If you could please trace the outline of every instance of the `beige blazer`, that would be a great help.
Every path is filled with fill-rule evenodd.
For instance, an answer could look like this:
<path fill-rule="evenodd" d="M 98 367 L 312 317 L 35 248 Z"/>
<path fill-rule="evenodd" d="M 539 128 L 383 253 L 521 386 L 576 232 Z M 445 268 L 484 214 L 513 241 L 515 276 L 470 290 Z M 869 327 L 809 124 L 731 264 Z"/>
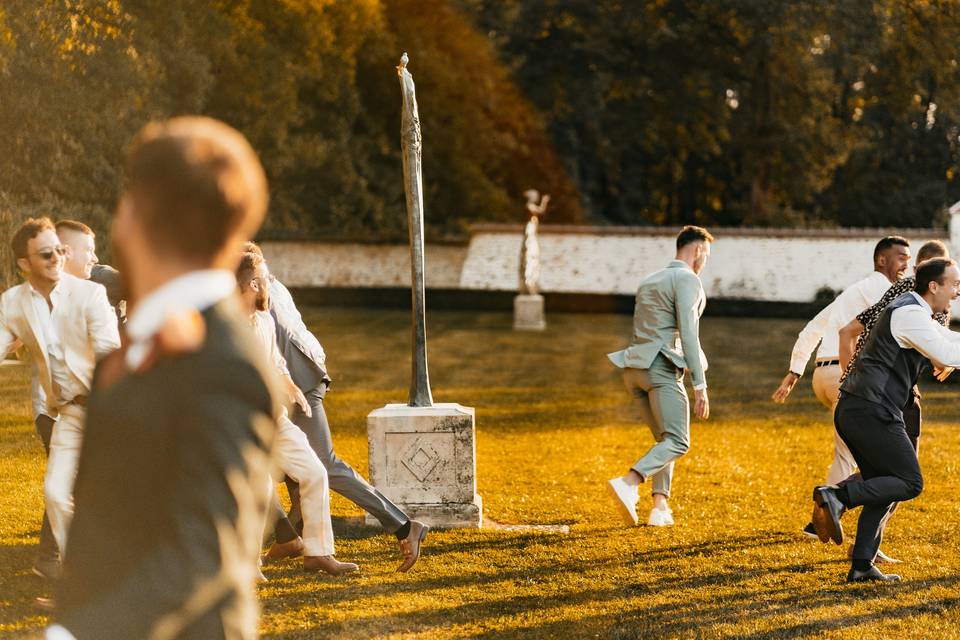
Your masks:
<path fill-rule="evenodd" d="M 117 321 L 108 301 L 105 288 L 98 284 L 63 274 L 58 284 L 59 298 L 52 314 L 52 321 L 62 341 L 65 363 L 70 372 L 83 383 L 89 393 L 96 362 L 120 346 Z M 47 346 L 44 340 L 39 319 L 34 308 L 29 284 L 23 283 L 7 290 L 0 297 L 0 352 L 5 354 L 22 343 L 28 349 L 42 390 L 47 400 L 47 408 L 53 417 L 57 415 Z"/>
<path fill-rule="evenodd" d="M 640 283 L 636 297 L 632 340 L 626 349 L 608 355 L 611 361 L 619 367 L 646 369 L 650 367 L 657 355 L 661 353 L 681 369 L 689 370 L 694 387 L 699 387 L 706 384 L 705 377 L 707 362 L 699 342 L 699 321 L 705 306 L 706 300 L 700 279 L 684 262 L 673 259 L 666 268 L 649 275 Z"/>

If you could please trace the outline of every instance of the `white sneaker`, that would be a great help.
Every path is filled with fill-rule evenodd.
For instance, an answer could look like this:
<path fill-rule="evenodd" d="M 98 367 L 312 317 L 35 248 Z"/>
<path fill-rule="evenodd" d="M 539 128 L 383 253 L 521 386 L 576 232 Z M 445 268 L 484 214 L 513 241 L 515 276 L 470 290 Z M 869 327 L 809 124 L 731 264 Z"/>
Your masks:
<path fill-rule="evenodd" d="M 664 527 L 674 525 L 674 521 L 672 516 L 672 512 L 669 508 L 665 509 L 661 509 L 654 507 L 656 508 L 651 509 L 647 524 L 650 526 Z"/>
<path fill-rule="evenodd" d="M 628 526 L 634 526 L 638 524 L 639 520 L 636 509 L 639 498 L 638 487 L 629 485 L 625 482 L 622 477 L 617 477 L 609 481 L 607 486 L 621 515 Z"/>

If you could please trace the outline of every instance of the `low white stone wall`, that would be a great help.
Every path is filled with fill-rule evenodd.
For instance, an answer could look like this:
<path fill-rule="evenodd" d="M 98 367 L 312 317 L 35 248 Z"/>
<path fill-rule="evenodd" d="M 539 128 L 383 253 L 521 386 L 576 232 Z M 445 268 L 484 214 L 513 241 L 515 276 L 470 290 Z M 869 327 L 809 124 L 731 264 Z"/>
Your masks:
<path fill-rule="evenodd" d="M 708 297 L 785 302 L 810 302 L 823 287 L 838 291 L 871 272 L 873 248 L 881 237 L 895 231 L 907 237 L 915 251 L 925 241 L 937 238 L 934 231 L 904 230 L 840 230 L 833 232 L 809 232 L 785 230 L 758 230 L 716 229 L 711 256 L 701 276 Z M 649 273 L 661 268 L 674 256 L 676 229 L 610 229 L 554 228 L 540 226 L 541 283 L 543 292 L 633 295 L 640 279 Z M 468 249 L 459 286 L 465 289 L 510 290 L 517 289 L 521 227 L 476 227 Z M 937 239 L 947 240 L 946 233 Z"/>
<path fill-rule="evenodd" d="M 711 229 L 716 238 L 709 263 L 701 275 L 708 297 L 780 302 L 811 302 L 822 287 L 838 291 L 871 272 L 873 247 L 882 236 L 895 233 L 909 238 L 914 252 L 928 239 L 944 239 L 955 255 L 960 255 L 960 238 L 930 230 L 852 229 L 825 230 L 755 229 Z M 632 295 L 643 275 L 663 267 L 674 255 L 675 228 L 550 227 L 540 226 L 542 292 Z M 377 245 L 353 243 L 297 242 L 265 242 L 262 247 L 273 272 L 290 287 L 396 288 L 410 286 L 409 249 L 404 245 Z M 517 291 L 522 226 L 482 225 L 474 228 L 468 246 L 432 245 L 426 246 L 426 284 L 428 288 L 497 291 Z M 960 232 L 960 223 L 950 226 Z"/>

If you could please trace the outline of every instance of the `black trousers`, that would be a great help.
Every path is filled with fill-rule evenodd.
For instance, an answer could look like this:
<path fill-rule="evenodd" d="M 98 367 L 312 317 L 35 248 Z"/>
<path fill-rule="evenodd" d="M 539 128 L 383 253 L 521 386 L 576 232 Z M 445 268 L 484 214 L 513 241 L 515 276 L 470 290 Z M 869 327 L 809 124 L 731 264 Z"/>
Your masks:
<path fill-rule="evenodd" d="M 881 405 L 853 396 L 841 394 L 835 414 L 835 422 L 837 430 L 849 448 L 860 469 L 861 479 L 847 481 L 845 485 L 850 498 L 850 507 L 862 506 L 853 553 L 853 559 L 873 561 L 880 546 L 885 527 L 897 503 L 915 498 L 923 491 L 923 480 L 913 439 L 908 435 L 904 418 Z"/>
<path fill-rule="evenodd" d="M 53 535 L 45 509 L 44 510 L 41 528 L 39 536 L 39 543 L 38 556 L 40 560 L 53 559 L 59 557 L 59 551 L 57 543 Z M 55 424 L 55 420 L 44 414 L 39 414 L 35 420 L 35 424 L 37 432 L 43 444 L 45 452 L 48 455 L 53 428 Z"/>

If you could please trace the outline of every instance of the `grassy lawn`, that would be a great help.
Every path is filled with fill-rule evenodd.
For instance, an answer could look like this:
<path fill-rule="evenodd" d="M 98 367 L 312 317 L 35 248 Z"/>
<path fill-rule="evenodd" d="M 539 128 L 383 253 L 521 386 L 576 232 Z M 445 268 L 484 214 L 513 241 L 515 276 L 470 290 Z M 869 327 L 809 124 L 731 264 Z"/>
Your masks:
<path fill-rule="evenodd" d="M 569 524 L 570 535 L 482 530 L 431 533 L 422 561 L 410 575 L 395 574 L 399 554 L 392 539 L 357 524 L 360 511 L 337 495 L 332 499 L 338 534 L 338 557 L 362 564 L 360 577 L 341 579 L 303 574 L 295 562 L 265 569 L 270 581 L 262 589 L 262 635 L 271 638 L 634 638 L 643 637 L 714 638 L 960 638 L 960 557 L 957 548 L 960 443 L 954 386 L 929 387 L 925 395 L 925 428 L 920 452 L 927 490 L 895 514 L 883 549 L 907 562 L 897 568 L 904 582 L 880 586 L 846 586 L 846 549 L 809 542 L 798 534 L 809 517 L 811 487 L 824 478 L 832 453 L 832 426 L 805 378 L 784 408 L 767 400 L 785 370 L 799 321 L 706 318 L 703 344 L 710 360 L 711 420 L 694 424 L 692 452 L 676 466 L 673 505 L 677 526 L 667 529 L 622 526 L 602 483 L 625 470 L 652 442 L 647 427 L 638 424 L 619 376 L 603 355 L 624 345 L 631 318 L 608 315 L 553 315 L 544 334 L 513 334 L 508 314 L 434 311 L 427 320 L 434 400 L 476 407 L 479 488 L 488 518 L 506 524 Z M 404 312 L 314 308 L 308 318 L 327 350 L 335 383 L 327 404 L 339 455 L 366 472 L 365 414 L 388 402 L 404 401 L 409 380 L 409 316 Z M 31 603 L 46 587 L 29 572 L 40 522 L 42 450 L 32 431 L 25 370 L 0 369 L 0 637 L 37 629 L 45 620 Z M 844 521 L 849 534 L 856 526 L 850 516 Z"/>

